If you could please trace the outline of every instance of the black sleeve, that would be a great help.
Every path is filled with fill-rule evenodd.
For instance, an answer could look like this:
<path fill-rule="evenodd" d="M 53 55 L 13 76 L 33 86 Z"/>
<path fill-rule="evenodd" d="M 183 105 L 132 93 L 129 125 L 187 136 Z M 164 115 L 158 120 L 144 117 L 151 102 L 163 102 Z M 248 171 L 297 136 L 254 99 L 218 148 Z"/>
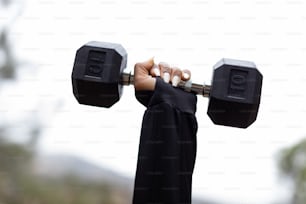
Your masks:
<path fill-rule="evenodd" d="M 133 204 L 191 204 L 191 199 L 192 177 L 195 161 L 196 151 L 196 144 L 197 122 L 195 116 L 197 99 L 195 95 L 173 87 L 169 84 L 165 83 L 159 78 L 157 78 L 156 86 L 154 92 L 136 92 L 136 96 L 139 101 L 147 107 L 146 111 L 143 118 L 139 149 L 136 175 L 134 187 Z"/>

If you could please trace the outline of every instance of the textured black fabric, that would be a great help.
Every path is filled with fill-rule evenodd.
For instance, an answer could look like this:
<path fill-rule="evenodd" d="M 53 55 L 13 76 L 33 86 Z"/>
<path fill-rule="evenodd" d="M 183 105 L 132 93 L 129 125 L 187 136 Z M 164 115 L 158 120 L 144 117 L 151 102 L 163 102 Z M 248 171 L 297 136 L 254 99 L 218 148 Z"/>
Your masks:
<path fill-rule="evenodd" d="M 133 204 L 191 204 L 192 175 L 194 167 L 196 154 L 196 144 L 197 122 L 195 116 L 197 99 L 195 95 L 181 90 L 163 82 L 161 78 L 157 78 L 156 86 L 154 92 L 136 92 L 136 97 L 141 103 L 147 107 L 143 119 L 140 141 L 133 199 Z"/>

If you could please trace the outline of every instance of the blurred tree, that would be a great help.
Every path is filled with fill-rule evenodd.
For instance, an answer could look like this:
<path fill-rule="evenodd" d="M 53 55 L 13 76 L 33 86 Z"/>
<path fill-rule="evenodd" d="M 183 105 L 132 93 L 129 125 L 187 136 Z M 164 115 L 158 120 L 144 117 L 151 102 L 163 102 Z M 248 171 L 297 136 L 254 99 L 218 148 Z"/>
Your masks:
<path fill-rule="evenodd" d="M 107 183 L 98 180 L 94 182 L 79 178 L 79 177 L 68 172 L 64 175 L 53 177 L 44 176 L 37 173 L 34 166 L 36 154 L 36 146 L 39 139 L 41 129 L 40 122 L 27 126 L 30 130 L 22 133 L 30 138 L 24 143 L 13 143 L 11 139 L 21 137 L 20 132 L 11 135 L 8 129 L 14 124 L 6 124 L 4 115 L 0 115 L 0 151 L 0 204 L 57 204 L 61 203 L 70 204 L 120 204 L 129 203 L 125 191 L 121 189 L 115 189 L 111 183 Z M 4 82 L 1 79 L 14 79 L 18 66 L 18 61 L 13 52 L 13 43 L 10 39 L 10 29 L 16 19 L 22 10 L 23 6 L 23 0 L 0 0 L 0 83 Z M 32 113 L 31 118 L 36 117 Z M 121 194 L 120 190 L 124 191 Z"/>
<path fill-rule="evenodd" d="M 9 39 L 9 31 L 14 22 L 21 12 L 23 7 L 23 0 L 0 0 L 0 77 L 9 79 L 14 78 L 17 64 L 16 59 L 13 52 L 12 45 Z"/>
<path fill-rule="evenodd" d="M 60 177 L 45 177 L 34 173 L 32 166 L 34 155 L 33 153 L 22 145 L 18 144 L 14 144 L 4 140 L 0 134 L 0 204 L 27 204 L 31 203 L 38 204 L 56 204 L 60 203 L 71 204 L 118 204 L 127 203 L 123 198 L 119 199 L 117 198 L 123 195 L 118 194 L 118 191 L 111 186 L 111 184 L 100 182 L 85 181 L 69 173 Z"/>
<path fill-rule="evenodd" d="M 7 31 L 6 30 L 2 30 L 2 33 L 0 30 L 0 74 L 2 78 L 6 78 L 11 79 L 9 78 L 14 78 L 16 69 L 15 60 L 13 55 L 12 50 L 9 44 Z"/>
<path fill-rule="evenodd" d="M 293 180 L 294 188 L 294 193 L 292 199 L 292 203 L 295 204 L 305 204 L 306 202 L 306 139 L 291 147 L 286 149 L 281 152 L 281 158 L 280 156 L 279 166 L 281 167 L 282 173 L 283 173 L 287 176 Z"/>

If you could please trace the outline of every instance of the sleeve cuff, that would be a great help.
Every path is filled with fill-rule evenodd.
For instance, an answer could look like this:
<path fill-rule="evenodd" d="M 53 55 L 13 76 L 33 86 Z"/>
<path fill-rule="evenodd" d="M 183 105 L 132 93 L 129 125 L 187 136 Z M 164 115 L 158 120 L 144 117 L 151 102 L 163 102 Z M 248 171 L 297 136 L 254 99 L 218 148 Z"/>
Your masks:
<path fill-rule="evenodd" d="M 178 109 L 184 112 L 195 114 L 196 110 L 196 108 L 197 98 L 195 94 L 186 92 L 169 84 L 164 82 L 160 77 L 156 78 L 155 90 L 153 91 L 136 91 L 135 94 L 136 97 L 139 102 L 148 108 L 157 105 L 161 103 L 166 103 L 173 107 Z"/>

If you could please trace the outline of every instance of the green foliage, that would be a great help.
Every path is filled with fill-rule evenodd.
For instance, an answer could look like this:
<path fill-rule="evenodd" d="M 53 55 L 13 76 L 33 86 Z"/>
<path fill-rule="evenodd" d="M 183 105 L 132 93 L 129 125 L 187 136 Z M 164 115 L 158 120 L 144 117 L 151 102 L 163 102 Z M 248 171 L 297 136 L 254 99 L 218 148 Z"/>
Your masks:
<path fill-rule="evenodd" d="M 31 152 L 20 145 L 16 144 L 12 144 L 8 143 L 3 140 L 0 140 L 0 163 L 1 163 L 0 167 L 0 171 L 8 171 L 12 173 L 11 171 L 13 171 L 16 173 L 21 171 L 26 170 L 25 168 L 29 167 L 29 162 L 30 162 L 32 158 L 32 154 Z"/>
<path fill-rule="evenodd" d="M 115 193 L 111 186 L 103 183 L 95 182 L 95 183 L 84 181 L 73 175 L 67 175 L 60 178 L 48 178 L 34 174 L 32 170 L 33 153 L 20 145 L 8 143 L 0 139 L 0 203 L 3 204 L 80 204 L 114 204 L 120 202 L 114 202 Z"/>
<path fill-rule="evenodd" d="M 306 140 L 304 140 L 299 143 L 289 148 L 282 151 L 281 155 L 280 166 L 282 170 L 285 174 L 289 175 L 296 179 L 305 179 L 306 171 L 305 173 L 306 167 Z"/>
<path fill-rule="evenodd" d="M 54 204 L 58 203 L 73 204 L 101 203 L 112 203 L 110 197 L 111 193 L 109 187 L 103 184 L 96 184 L 88 183 L 81 181 L 76 177 L 72 176 L 66 176 L 60 179 L 35 178 L 35 180 L 28 176 L 20 179 L 19 194 L 20 192 L 19 200 L 15 203 L 31 203 Z"/>
<path fill-rule="evenodd" d="M 295 204 L 305 204 L 306 202 L 306 139 L 291 147 L 286 149 L 282 151 L 280 159 L 279 165 L 283 173 L 288 176 L 293 180 L 294 184 L 294 190 L 293 201 L 291 201 Z"/>

